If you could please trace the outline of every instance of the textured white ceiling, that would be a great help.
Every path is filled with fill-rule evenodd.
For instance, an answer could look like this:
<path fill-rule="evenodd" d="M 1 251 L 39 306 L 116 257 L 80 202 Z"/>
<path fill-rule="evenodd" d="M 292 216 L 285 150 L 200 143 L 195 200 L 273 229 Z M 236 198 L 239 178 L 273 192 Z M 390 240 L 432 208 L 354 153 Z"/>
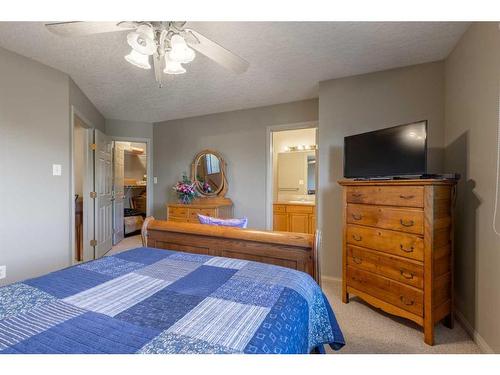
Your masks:
<path fill-rule="evenodd" d="M 245 74 L 238 75 L 226 70 L 200 54 L 186 67 L 189 72 L 180 76 L 169 76 L 167 87 L 160 89 L 156 85 L 153 72 L 135 68 L 122 58 L 130 51 L 125 39 L 128 31 L 71 38 L 62 38 L 48 32 L 41 22 L 0 22 L 0 46 L 39 61 L 69 74 L 106 118 L 153 122 L 280 103 L 317 97 L 319 81 L 444 59 L 448 55 L 468 26 L 468 23 L 444 23 L 421 22 L 416 23 L 306 22 L 188 22 L 189 26 L 250 61 L 250 68 Z"/>

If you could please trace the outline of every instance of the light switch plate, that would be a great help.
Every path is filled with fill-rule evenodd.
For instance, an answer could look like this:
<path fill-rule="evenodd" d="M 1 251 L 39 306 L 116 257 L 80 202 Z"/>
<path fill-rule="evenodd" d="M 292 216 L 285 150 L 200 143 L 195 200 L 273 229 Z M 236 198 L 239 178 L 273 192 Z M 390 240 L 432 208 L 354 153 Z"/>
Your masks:
<path fill-rule="evenodd" d="M 61 176 L 62 174 L 62 166 L 59 164 L 53 164 L 52 166 L 52 170 L 53 176 Z"/>
<path fill-rule="evenodd" d="M 2 279 L 6 278 L 6 265 L 1 265 L 0 268 L 0 279 Z"/>
<path fill-rule="evenodd" d="M 158 182 L 156 175 L 153 179 L 153 183 L 156 184 L 157 184 L 157 180 Z"/>

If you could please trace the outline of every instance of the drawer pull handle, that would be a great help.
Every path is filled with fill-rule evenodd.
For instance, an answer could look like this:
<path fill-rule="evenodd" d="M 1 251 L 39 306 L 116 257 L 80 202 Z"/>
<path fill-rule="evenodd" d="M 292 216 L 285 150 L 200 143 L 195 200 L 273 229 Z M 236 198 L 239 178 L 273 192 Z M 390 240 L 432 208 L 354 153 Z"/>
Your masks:
<path fill-rule="evenodd" d="M 406 279 L 410 280 L 414 278 L 414 274 L 410 272 L 404 270 L 400 270 L 400 272 L 401 276 L 405 278 Z"/>
<path fill-rule="evenodd" d="M 416 196 L 412 195 L 400 195 L 400 198 L 403 199 L 412 199 Z"/>
<path fill-rule="evenodd" d="M 400 299 L 403 304 L 407 306 L 410 306 L 414 305 L 415 301 L 413 300 L 407 300 L 404 296 L 400 296 Z"/>
<path fill-rule="evenodd" d="M 352 237 L 355 241 L 360 241 L 362 240 L 362 236 L 361 236 L 357 234 L 353 234 Z"/>
<path fill-rule="evenodd" d="M 358 198 L 363 196 L 363 194 L 361 193 L 354 192 L 353 191 L 352 196 Z"/>
<path fill-rule="evenodd" d="M 400 219 L 400 222 L 402 226 L 409 227 L 413 226 L 415 224 L 413 220 L 408 220 Z"/>
<path fill-rule="evenodd" d="M 356 264 L 360 264 L 362 263 L 362 259 L 358 257 L 354 256 L 353 255 L 353 260 Z"/>
<path fill-rule="evenodd" d="M 410 253 L 414 251 L 414 247 L 412 246 L 408 248 L 406 248 L 402 245 L 404 244 L 400 244 L 400 249 L 405 252 L 408 253 Z"/>
<path fill-rule="evenodd" d="M 360 220 L 362 219 L 362 215 L 358 214 L 352 214 L 353 219 L 356 220 Z"/>

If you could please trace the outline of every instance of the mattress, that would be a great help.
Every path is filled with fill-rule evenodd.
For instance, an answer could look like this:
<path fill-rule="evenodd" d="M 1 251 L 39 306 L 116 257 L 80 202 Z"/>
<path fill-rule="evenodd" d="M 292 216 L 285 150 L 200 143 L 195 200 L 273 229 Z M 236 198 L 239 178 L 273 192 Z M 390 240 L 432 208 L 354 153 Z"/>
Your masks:
<path fill-rule="evenodd" d="M 307 274 L 287 268 L 249 261 L 147 248 L 139 248 L 75 266 L 0 288 L 0 354 L 29 353 L 293 353 L 309 353 L 314 350 L 322 350 L 324 343 L 338 350 L 344 345 L 344 338 L 328 301 L 315 281 Z"/>

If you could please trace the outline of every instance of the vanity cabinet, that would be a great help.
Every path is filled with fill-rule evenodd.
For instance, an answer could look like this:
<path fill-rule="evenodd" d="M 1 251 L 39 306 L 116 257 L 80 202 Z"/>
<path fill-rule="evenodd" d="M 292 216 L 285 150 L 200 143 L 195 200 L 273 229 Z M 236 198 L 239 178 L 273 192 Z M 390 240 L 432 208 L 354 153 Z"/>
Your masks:
<path fill-rule="evenodd" d="M 167 220 L 172 221 L 194 223 L 199 223 L 198 215 L 202 215 L 222 219 L 229 219 L 233 217 L 233 202 L 225 196 L 228 189 L 228 183 L 226 177 L 226 163 L 218 151 L 207 149 L 198 153 L 194 159 L 191 168 L 191 176 L 190 180 L 193 184 L 199 196 L 189 204 L 177 203 L 170 203 L 166 205 L 167 213 Z"/>
<path fill-rule="evenodd" d="M 273 230 L 278 231 L 282 231 L 313 234 L 316 230 L 315 209 L 315 205 L 311 203 L 298 204 L 284 203 L 275 203 L 273 206 Z"/>

